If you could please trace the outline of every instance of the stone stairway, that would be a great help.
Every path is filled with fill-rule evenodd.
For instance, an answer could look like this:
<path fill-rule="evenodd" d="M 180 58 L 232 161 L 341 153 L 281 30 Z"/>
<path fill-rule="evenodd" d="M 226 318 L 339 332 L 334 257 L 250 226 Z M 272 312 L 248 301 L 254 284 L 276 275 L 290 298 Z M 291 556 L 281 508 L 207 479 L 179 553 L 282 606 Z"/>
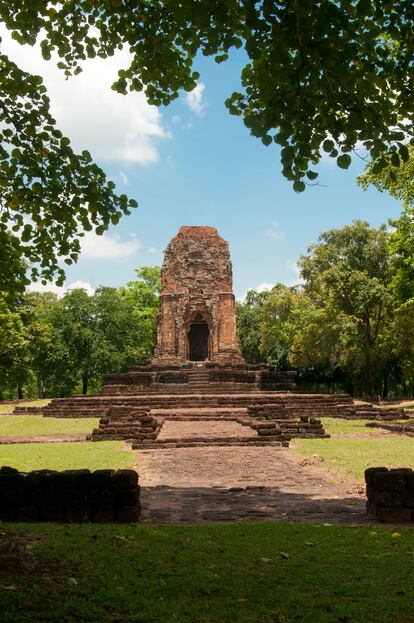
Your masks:
<path fill-rule="evenodd" d="M 195 366 L 188 371 L 188 389 L 194 393 L 199 393 L 204 391 L 208 389 L 210 381 L 209 375 L 209 371 L 201 364 L 199 366 Z"/>
<path fill-rule="evenodd" d="M 359 419 L 380 420 L 388 420 L 405 419 L 409 419 L 409 415 L 404 412 L 406 411 L 402 408 L 393 408 L 381 407 L 373 405 L 355 405 L 355 417 Z"/>
<path fill-rule="evenodd" d="M 292 437 L 314 438 L 327 436 L 320 420 L 306 415 L 296 418 L 283 415 L 279 418 L 274 414 L 272 419 L 251 417 L 248 407 L 170 407 L 166 405 L 160 409 L 146 409 L 122 405 L 110 407 L 105 416 L 101 417 L 99 425 L 89 437 L 92 441 L 111 440 L 123 440 L 131 442 L 134 449 L 147 449 L 195 446 L 228 445 L 266 445 L 287 446 Z"/>
<path fill-rule="evenodd" d="M 110 408 L 122 406 L 131 409 L 139 408 L 147 410 L 156 409 L 182 409 L 190 408 L 194 409 L 241 408 L 262 408 L 260 417 L 299 417 L 304 414 L 313 417 L 329 416 L 334 417 L 355 417 L 355 408 L 351 397 L 346 394 L 309 394 L 301 393 L 257 392 L 238 394 L 190 393 L 178 394 L 164 394 L 93 396 L 54 399 L 43 410 L 44 416 L 59 417 L 104 417 Z M 253 411 L 251 415 L 255 417 L 260 414 Z"/>

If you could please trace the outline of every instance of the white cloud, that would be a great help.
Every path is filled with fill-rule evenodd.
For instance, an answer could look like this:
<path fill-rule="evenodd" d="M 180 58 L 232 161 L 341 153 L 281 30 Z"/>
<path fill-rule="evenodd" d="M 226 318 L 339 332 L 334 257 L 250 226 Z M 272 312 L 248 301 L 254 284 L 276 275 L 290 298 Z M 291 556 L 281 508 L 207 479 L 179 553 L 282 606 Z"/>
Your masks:
<path fill-rule="evenodd" d="M 140 242 L 132 236 L 130 240 L 126 241 L 122 241 L 118 236 L 112 236 L 106 233 L 101 236 L 99 236 L 92 232 L 87 232 L 84 237 L 80 239 L 81 247 L 81 258 L 97 258 L 101 259 L 129 257 L 137 252 L 140 246 Z"/>
<path fill-rule="evenodd" d="M 129 180 L 127 176 L 124 171 L 120 170 L 119 173 L 119 175 L 124 185 L 129 185 Z"/>
<path fill-rule="evenodd" d="M 256 291 L 260 293 L 266 291 L 271 291 L 274 286 L 274 284 L 263 282 L 264 283 L 260 283 L 256 288 Z"/>
<path fill-rule="evenodd" d="M 147 253 L 150 254 L 155 254 L 157 252 L 157 248 L 154 246 L 150 246 L 149 248 L 148 246 Z"/>
<path fill-rule="evenodd" d="M 203 99 L 203 94 L 205 90 L 205 86 L 203 82 L 199 82 L 195 88 L 190 92 L 186 93 L 185 97 L 185 101 L 188 106 L 192 112 L 200 117 L 204 116 L 204 109 L 205 105 Z"/>
<path fill-rule="evenodd" d="M 241 296 L 236 299 L 237 301 L 242 303 L 245 301 L 247 294 L 249 290 L 253 290 L 259 293 L 266 291 L 271 291 L 275 285 L 267 282 L 263 282 L 254 288 L 250 288 L 244 292 Z"/>
<path fill-rule="evenodd" d="M 91 285 L 90 283 L 78 280 L 74 282 L 67 286 L 66 290 L 77 289 L 84 289 L 87 293 L 90 296 L 94 294 L 95 290 Z"/>
<path fill-rule="evenodd" d="M 284 237 L 284 233 L 281 228 L 281 227 L 276 221 L 272 221 L 271 225 L 269 229 L 266 233 L 267 236 L 274 240 L 279 240 L 283 238 Z"/>
<path fill-rule="evenodd" d="M 33 292 L 38 292 L 42 293 L 47 292 L 54 292 L 60 299 L 68 290 L 75 289 L 84 289 L 87 293 L 90 296 L 94 294 L 95 290 L 92 285 L 88 282 L 84 282 L 78 280 L 66 286 L 61 287 L 57 286 L 53 283 L 49 283 L 44 285 L 39 282 L 32 283 L 27 287 L 28 291 Z"/>
<path fill-rule="evenodd" d="M 96 58 L 84 62 L 82 74 L 65 81 L 64 72 L 58 69 L 53 61 L 46 62 L 42 59 L 39 46 L 22 46 L 12 40 L 8 31 L 2 26 L 0 33 L 2 40 L 2 52 L 7 54 L 26 71 L 43 76 L 51 102 L 51 108 L 60 128 L 71 140 L 76 151 L 89 150 L 95 159 L 106 161 L 124 161 L 146 166 L 160 159 L 156 144 L 158 140 L 170 136 L 162 126 L 160 113 L 157 108 L 148 104 L 143 93 L 133 93 L 123 96 L 111 90 L 111 85 L 117 77 L 118 70 L 128 65 L 129 55 L 128 51 L 121 51 L 112 57 L 105 59 Z"/>

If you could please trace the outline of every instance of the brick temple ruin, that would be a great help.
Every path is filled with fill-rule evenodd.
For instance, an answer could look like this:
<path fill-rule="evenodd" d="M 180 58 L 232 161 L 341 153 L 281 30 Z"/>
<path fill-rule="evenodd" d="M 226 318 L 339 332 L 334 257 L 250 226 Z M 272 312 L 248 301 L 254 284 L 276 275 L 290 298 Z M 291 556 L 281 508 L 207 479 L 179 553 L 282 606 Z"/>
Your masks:
<path fill-rule="evenodd" d="M 170 242 L 165 252 L 161 276 L 161 305 L 158 320 L 157 347 L 153 362 L 159 364 L 184 364 L 203 361 L 231 364 L 245 363 L 241 354 L 236 334 L 235 301 L 232 286 L 232 269 L 228 243 L 219 236 L 217 230 L 212 227 L 181 227 L 178 233 Z"/>
<path fill-rule="evenodd" d="M 263 365 L 248 365 L 242 356 L 236 334 L 235 301 L 232 284 L 232 269 L 228 244 L 212 226 L 184 226 L 169 243 L 165 252 L 161 275 L 162 287 L 157 336 L 157 345 L 151 366 L 130 366 L 126 373 L 105 375 L 101 395 L 55 399 L 43 410 L 44 416 L 67 417 L 100 417 L 100 425 L 91 435 L 91 440 L 122 439 L 132 442 L 134 448 L 157 448 L 193 445 L 287 445 L 292 437 L 325 437 L 324 429 L 317 417 L 323 415 L 353 417 L 355 409 L 351 396 L 344 394 L 311 394 L 297 391 L 294 372 L 273 372 Z M 215 436 L 215 422 L 228 425 L 228 433 Z M 178 435 L 180 424 L 188 433 Z"/>
<path fill-rule="evenodd" d="M 105 394 L 142 392 L 140 391 L 179 393 L 189 390 L 193 393 L 212 391 L 222 393 L 256 391 L 264 389 L 290 390 L 295 388 L 295 372 L 272 373 L 263 365 L 247 365 L 240 351 L 236 331 L 235 300 L 232 283 L 232 269 L 228 242 L 221 238 L 214 227 L 202 226 L 183 226 L 170 242 L 165 252 L 161 275 L 160 310 L 157 321 L 157 345 L 151 366 L 131 366 L 125 374 L 105 375 L 103 390 Z"/>

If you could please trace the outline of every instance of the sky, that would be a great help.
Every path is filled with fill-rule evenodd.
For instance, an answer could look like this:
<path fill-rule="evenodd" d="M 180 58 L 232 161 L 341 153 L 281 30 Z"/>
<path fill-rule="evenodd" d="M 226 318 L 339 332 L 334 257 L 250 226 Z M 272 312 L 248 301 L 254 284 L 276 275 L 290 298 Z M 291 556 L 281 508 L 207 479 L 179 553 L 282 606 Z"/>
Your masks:
<path fill-rule="evenodd" d="M 163 250 L 182 225 L 212 225 L 229 242 L 233 266 L 234 293 L 241 299 L 248 289 L 266 289 L 279 282 L 291 285 L 299 282 L 297 260 L 323 231 L 344 226 L 356 219 L 364 219 L 375 227 L 399 215 L 401 208 L 397 201 L 375 189 L 364 191 L 356 185 L 356 177 L 364 170 L 364 162 L 356 158 L 348 170 L 341 170 L 326 156 L 318 167 L 320 186 L 308 187 L 304 193 L 296 194 L 281 172 L 279 147 L 275 144 L 267 147 L 250 135 L 241 118 L 229 115 L 223 101 L 234 91 L 240 89 L 240 73 L 244 63 L 243 53 L 237 52 L 227 62 L 217 65 L 212 58 L 199 58 L 195 67 L 201 74 L 196 90 L 184 94 L 168 107 L 157 108 L 148 105 L 142 92 L 121 96 L 110 89 L 119 69 L 127 65 L 129 55 L 125 50 L 108 60 L 97 59 L 85 61 L 83 74 L 68 80 L 52 61 L 43 61 L 38 47 L 21 46 L 11 39 L 7 31 L 1 30 L 2 50 L 26 70 L 43 76 L 58 126 L 71 140 L 75 150 L 87 149 L 116 185 L 117 191 L 137 200 L 139 206 L 101 237 L 88 233 L 83 240 L 81 254 L 77 264 L 66 269 L 66 288 L 81 286 L 92 292 L 98 285 L 117 286 L 134 279 L 135 269 L 141 266 L 162 264 Z M 36 283 L 32 289 L 44 289 Z M 59 290 L 52 284 L 46 289 Z"/>

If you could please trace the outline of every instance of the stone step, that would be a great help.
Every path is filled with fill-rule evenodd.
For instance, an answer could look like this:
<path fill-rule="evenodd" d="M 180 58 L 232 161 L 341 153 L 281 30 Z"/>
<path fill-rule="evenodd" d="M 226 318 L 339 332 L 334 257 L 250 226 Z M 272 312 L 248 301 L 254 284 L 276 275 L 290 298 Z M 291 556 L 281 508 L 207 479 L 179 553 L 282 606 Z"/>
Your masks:
<path fill-rule="evenodd" d="M 254 441 L 239 440 L 223 441 L 224 440 L 205 439 L 204 441 L 182 440 L 175 442 L 160 442 L 140 444 L 135 442 L 132 443 L 132 450 L 139 450 L 164 449 L 175 448 L 202 447 L 215 446 L 222 446 L 226 447 L 237 446 L 257 446 L 262 447 L 266 446 L 277 447 L 289 447 L 289 441 L 271 441 L 259 440 L 255 437 Z"/>
<path fill-rule="evenodd" d="M 219 419 L 226 416 L 231 417 L 247 415 L 248 411 L 246 407 L 217 407 L 213 408 L 205 407 L 192 407 L 180 408 L 153 409 L 150 410 L 150 415 L 156 417 L 161 417 L 165 418 L 172 417 L 187 417 L 194 420 L 194 416 L 199 416 L 200 418 L 211 419 Z"/>

